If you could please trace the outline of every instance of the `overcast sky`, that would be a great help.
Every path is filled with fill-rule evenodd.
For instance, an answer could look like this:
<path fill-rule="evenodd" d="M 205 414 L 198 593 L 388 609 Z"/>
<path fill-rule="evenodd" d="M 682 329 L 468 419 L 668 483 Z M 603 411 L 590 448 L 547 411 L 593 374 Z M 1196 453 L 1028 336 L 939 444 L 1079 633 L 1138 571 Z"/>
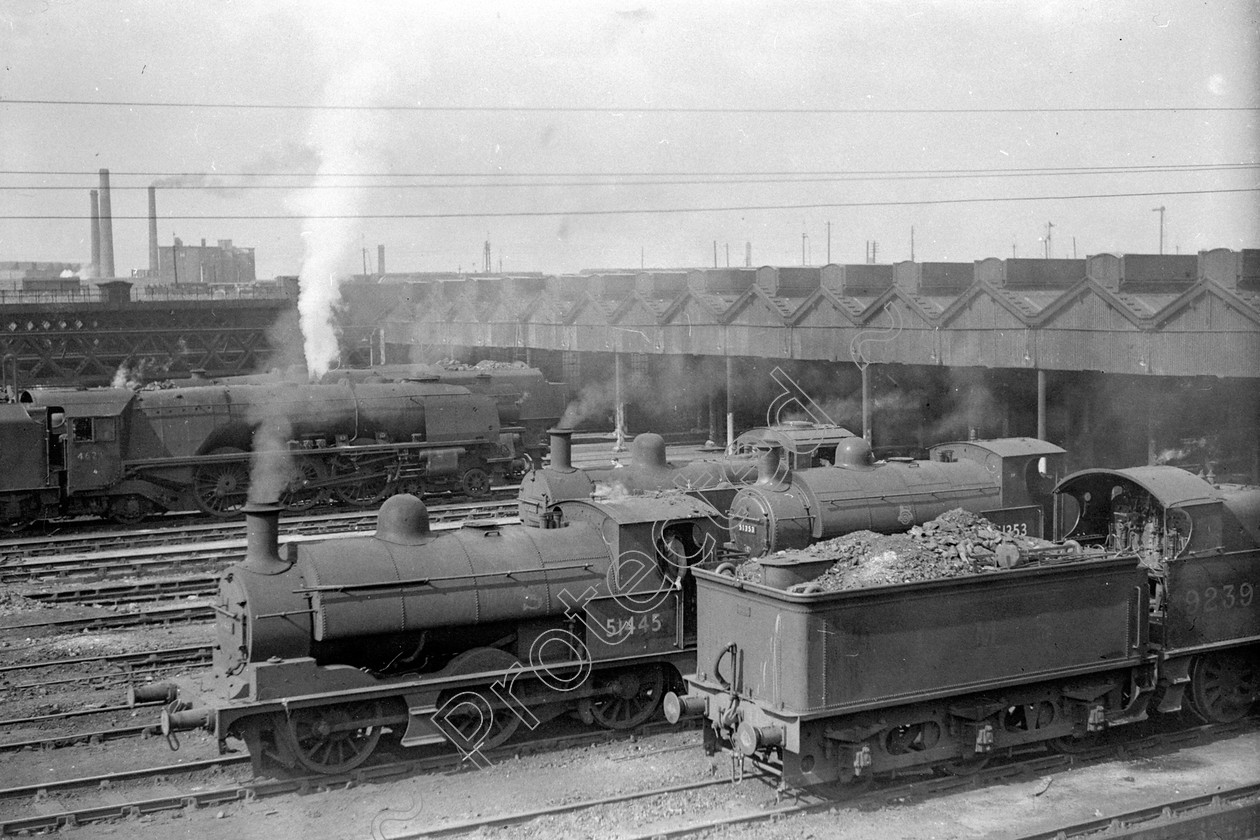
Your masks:
<path fill-rule="evenodd" d="M 507 3 L 117 2 L 2 0 L 0 24 L 0 260 L 89 261 L 88 195 L 100 166 L 112 170 L 116 273 L 147 267 L 146 186 L 157 181 L 161 243 L 227 240 L 255 249 L 259 277 L 297 273 L 313 247 L 340 270 L 357 273 L 383 243 L 389 271 L 478 269 L 489 238 L 495 269 L 564 272 L 591 267 L 711 266 L 716 240 L 720 264 L 742 265 L 747 241 L 755 264 L 799 264 L 826 262 L 828 221 L 832 262 L 862 262 L 872 239 L 882 263 L 910 258 L 910 227 L 920 261 L 1042 256 L 1049 221 L 1052 256 L 1158 251 L 1160 206 L 1164 206 L 1166 252 L 1260 246 L 1259 16 L 1255 2 L 833 2 Z"/>

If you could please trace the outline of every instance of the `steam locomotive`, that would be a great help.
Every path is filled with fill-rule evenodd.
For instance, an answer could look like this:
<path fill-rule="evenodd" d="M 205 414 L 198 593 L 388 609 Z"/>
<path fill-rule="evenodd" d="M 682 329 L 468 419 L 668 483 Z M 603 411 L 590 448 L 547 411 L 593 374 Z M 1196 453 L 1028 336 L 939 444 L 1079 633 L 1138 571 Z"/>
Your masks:
<path fill-rule="evenodd" d="M 802 421 L 791 421 L 744 432 L 733 442 L 730 455 L 694 460 L 680 466 L 667 462 L 665 440 L 656 433 L 641 433 L 631 442 L 629 463 L 603 469 L 575 469 L 571 462 L 571 430 L 550 429 L 550 463 L 530 469 L 522 479 L 518 499 L 520 520 L 527 524 L 545 527 L 556 503 L 562 500 L 618 497 L 674 490 L 689 492 L 706 500 L 724 514 L 729 508 L 738 488 L 755 480 L 758 472 L 757 446 L 777 445 L 791 469 L 804 469 L 828 463 L 838 443 L 854 436 L 842 427 Z"/>
<path fill-rule="evenodd" d="M 531 728 L 568 711 L 613 730 L 640 725 L 657 711 L 665 691 L 693 666 L 695 615 L 688 568 L 716 565 L 722 533 L 710 505 L 682 493 L 658 498 L 634 497 L 620 502 L 562 501 L 552 528 L 471 525 L 442 535 L 430 532 L 424 503 L 410 494 L 391 497 L 381 506 L 375 535 L 276 547 L 278 506 L 247 506 L 248 558 L 221 577 L 214 665 L 223 700 L 213 706 L 164 712 L 164 731 L 202 727 L 244 739 L 259 771 L 271 764 L 333 774 L 355 768 L 370 756 L 387 728 L 403 747 L 452 742 L 474 761 L 525 725 Z"/>
<path fill-rule="evenodd" d="M 440 536 L 429 531 L 424 505 L 412 496 L 395 496 L 381 507 L 376 534 L 275 548 L 275 510 L 247 509 L 251 539 L 247 561 L 224 574 L 219 593 L 215 670 L 221 686 L 220 699 L 208 707 L 171 711 L 163 719 L 168 730 L 199 726 L 244 739 L 260 769 L 272 763 L 319 772 L 340 773 L 367 759 L 388 728 L 404 747 L 450 741 L 471 756 L 503 741 L 517 729 L 572 711 L 584 720 L 615 728 L 638 725 L 656 712 L 667 689 L 696 668 L 695 572 L 718 569 L 735 556 L 724 547 L 730 534 L 724 513 L 696 494 L 673 492 L 602 499 L 553 497 L 538 525 L 468 526 Z M 993 440 L 985 446 L 958 449 L 959 458 L 976 455 L 1002 474 L 1005 451 L 1023 451 Z M 568 466 L 568 438 L 560 433 L 553 444 L 554 474 L 587 481 Z M 872 493 L 870 505 L 884 504 Z"/>
<path fill-rule="evenodd" d="M 157 389 L 32 389 L 21 392 L 19 402 L 0 405 L 0 444 L 13 459 L 0 478 L 0 525 L 9 529 L 56 516 L 92 514 L 135 523 L 153 511 L 195 509 L 217 516 L 233 516 L 244 506 L 251 480 L 267 483 L 266 493 L 291 509 L 305 509 L 328 497 L 356 506 L 373 506 L 391 492 L 427 493 L 454 489 L 472 496 L 485 495 L 493 483 L 519 476 L 529 456 L 541 457 L 541 431 L 557 417 L 523 416 L 529 395 L 483 386 L 491 394 L 437 381 L 341 381 L 334 384 L 228 383 Z M 251 453 L 265 454 L 257 460 L 251 477 Z M 530 426 L 513 425 L 526 418 Z"/>
<path fill-rule="evenodd" d="M 747 761 L 779 775 L 788 788 L 842 782 L 932 767 L 955 773 L 973 772 L 998 753 L 1042 743 L 1070 752 L 1096 732 L 1187 707 L 1207 722 L 1229 722 L 1244 716 L 1260 695 L 1260 616 L 1256 596 L 1260 558 L 1260 487 L 1216 486 L 1173 466 L 1075 472 L 1054 487 L 1058 533 L 1065 547 L 1029 553 L 1003 570 L 969 577 L 810 594 L 790 585 L 822 570 L 775 568 L 776 579 L 758 583 L 697 568 L 698 635 L 697 672 L 688 676 L 689 693 L 665 698 L 667 718 L 703 717 L 705 749 L 729 751 L 737 768 Z"/>
<path fill-rule="evenodd" d="M 1041 537 L 1052 514 L 1052 489 L 1063 468 L 1066 450 L 1038 439 L 1018 438 L 942 443 L 929 448 L 929 461 L 895 457 L 877 462 L 866 439 L 850 436 L 838 442 L 831 465 L 797 468 L 783 458 L 772 441 L 762 444 L 763 464 L 756 482 L 739 490 L 730 505 L 731 540 L 738 548 L 756 557 L 861 530 L 889 533 L 906 530 L 956 507 L 981 514 L 1001 528 Z"/>

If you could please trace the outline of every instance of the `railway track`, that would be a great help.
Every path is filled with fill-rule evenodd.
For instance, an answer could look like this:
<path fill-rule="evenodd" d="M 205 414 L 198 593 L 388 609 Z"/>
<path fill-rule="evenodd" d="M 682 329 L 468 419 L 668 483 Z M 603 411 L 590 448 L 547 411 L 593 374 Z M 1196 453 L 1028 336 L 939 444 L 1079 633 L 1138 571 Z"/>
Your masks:
<path fill-rule="evenodd" d="M 26 559 L 141 549 L 155 549 L 192 543 L 217 543 L 244 539 L 245 525 L 243 521 L 193 523 L 181 521 L 172 527 L 159 526 L 121 531 L 94 531 L 0 540 L 0 563 L 12 564 Z M 324 535 L 375 529 L 377 509 L 368 511 L 356 511 L 281 518 L 281 536 Z M 512 496 L 475 502 L 434 505 L 429 508 L 431 522 L 455 522 L 473 518 L 502 516 L 506 510 L 515 510 L 515 488 L 500 488 L 512 491 Z"/>
<path fill-rule="evenodd" d="M 31 816 L 0 820 L 0 836 L 24 835 L 165 811 L 209 807 L 293 793 L 301 794 L 367 783 L 388 781 L 420 773 L 453 770 L 461 765 L 462 757 L 457 751 L 438 755 L 366 766 L 340 775 L 316 775 L 274 780 L 248 781 L 208 790 L 200 790 Z M 123 783 L 160 780 L 175 776 L 249 764 L 248 756 L 234 755 L 212 759 L 56 781 L 49 781 L 0 790 L 0 800 L 33 797 L 45 800 L 58 793 L 87 788 L 111 788 Z M 487 759 L 500 761 L 525 752 L 543 752 L 639 738 L 646 734 L 675 728 L 657 721 L 632 730 L 614 732 L 606 730 L 556 736 L 509 744 L 486 753 Z"/>
<path fill-rule="evenodd" d="M 62 632 L 82 632 L 112 629 L 196 623 L 211 620 L 215 615 L 213 605 L 197 603 L 155 608 L 134 612 L 121 612 L 83 617 L 45 619 L 0 627 L 0 635 L 12 635 L 50 629 Z"/>
<path fill-rule="evenodd" d="M 243 535 L 234 538 L 183 544 L 109 550 L 86 553 L 34 557 L 0 564 L 0 583 L 13 583 L 75 579 L 95 580 L 201 569 L 216 569 L 244 559 L 247 542 Z M 456 529 L 470 519 L 488 520 L 500 524 L 516 522 L 516 501 L 507 501 L 489 505 L 449 510 L 430 519 L 433 531 Z M 281 537 L 286 543 L 348 538 L 361 535 L 357 530 L 315 534 L 287 533 Z M 39 598 L 38 592 L 22 591 L 26 597 Z M 71 595 L 62 602 L 75 600 Z"/>
<path fill-rule="evenodd" d="M 985 786 L 1023 776 L 1036 775 L 1112 760 L 1119 749 L 1128 757 L 1196 743 L 1231 732 L 1255 728 L 1255 719 L 1224 726 L 1206 726 L 1103 745 L 1069 755 L 1061 754 L 1012 756 L 1007 762 L 964 776 L 944 776 L 897 783 L 853 785 L 833 791 L 834 795 L 806 792 L 793 792 L 791 804 L 779 804 L 785 793 L 773 786 L 777 777 L 767 772 L 746 777 L 766 785 L 767 792 L 772 792 L 777 806 L 695 821 L 670 829 L 656 828 L 636 836 L 633 840 L 703 836 L 718 829 L 741 827 L 827 810 L 836 806 L 870 808 L 946 793 L 960 788 Z M 730 780 L 707 780 L 616 795 L 515 813 L 497 815 L 427 828 L 413 833 L 391 835 L 395 840 L 457 836 L 529 823 L 545 817 L 567 815 L 638 800 L 681 795 L 717 784 L 729 784 L 736 780 L 733 774 Z M 1260 784 L 1251 784 L 1216 796 L 1222 800 L 1229 798 L 1247 800 L 1260 794 Z M 1128 818 L 1115 816 L 1102 820 L 1102 828 Z M 1050 840 L 1064 835 L 1055 832 L 1038 836 L 1034 840 Z M 1174 807 L 1175 803 L 1164 803 L 1152 810 L 1158 813 Z"/>

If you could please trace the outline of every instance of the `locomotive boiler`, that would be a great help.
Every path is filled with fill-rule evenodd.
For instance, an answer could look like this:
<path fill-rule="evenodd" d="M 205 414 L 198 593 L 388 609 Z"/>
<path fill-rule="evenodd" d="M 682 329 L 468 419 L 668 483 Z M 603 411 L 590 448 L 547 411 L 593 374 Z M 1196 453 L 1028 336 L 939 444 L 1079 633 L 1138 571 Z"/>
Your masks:
<path fill-rule="evenodd" d="M 570 461 L 572 430 L 551 429 L 550 464 L 529 470 L 522 479 L 518 500 L 521 521 L 543 528 L 555 504 L 560 500 L 631 495 L 676 490 L 697 494 L 724 513 L 728 510 L 738 488 L 757 479 L 757 446 L 769 443 L 778 444 L 791 469 L 805 469 L 827 463 L 839 442 L 854 436 L 842 427 L 801 421 L 791 421 L 745 432 L 736 439 L 729 455 L 697 459 L 678 466 L 667 461 L 665 440 L 656 433 L 639 433 L 631 443 L 629 463 L 601 469 L 576 469 Z"/>
<path fill-rule="evenodd" d="M 836 443 L 830 465 L 798 469 L 782 457 L 781 451 L 771 440 L 761 445 L 761 464 L 756 482 L 737 491 L 729 509 L 731 543 L 755 557 L 862 530 L 890 533 L 904 531 L 956 507 L 982 514 L 1002 528 L 1041 537 L 1052 514 L 1051 489 L 1063 469 L 1065 449 L 1030 437 L 943 443 L 929 448 L 929 461 L 897 457 L 877 462 L 866 439 L 850 436 Z"/>
<path fill-rule="evenodd" d="M 769 585 L 696 569 L 698 613 L 697 673 L 687 676 L 689 693 L 665 698 L 667 718 L 702 717 L 707 751 L 727 750 L 738 767 L 748 760 L 797 788 L 935 768 L 950 773 L 975 772 L 994 754 L 1039 745 L 1072 752 L 1097 733 L 1186 707 L 1208 722 L 1230 722 L 1245 716 L 1260 695 L 1260 613 L 1255 596 L 1260 558 L 1260 487 L 1215 486 L 1174 466 L 1086 470 L 1064 478 L 1054 490 L 1056 533 L 1064 546 L 984 574 L 831 592 L 803 592 L 785 585 Z"/>
<path fill-rule="evenodd" d="M 454 489 L 473 496 L 486 494 L 492 483 L 517 475 L 524 465 L 519 427 L 502 425 L 494 395 L 473 393 L 464 387 L 433 382 L 345 383 L 330 384 L 224 384 L 137 391 L 121 388 L 87 389 L 30 389 L 0 417 L 0 437 L 16 440 L 39 433 L 41 457 L 25 479 L 13 478 L 0 499 L 0 514 L 9 526 L 60 515 L 97 514 L 132 523 L 153 511 L 195 508 L 216 516 L 234 515 L 245 504 L 251 480 L 265 481 L 286 507 L 300 510 L 328 498 L 359 506 L 376 504 L 390 492 L 424 493 Z"/>
<path fill-rule="evenodd" d="M 695 497 L 676 494 L 658 498 L 561 502 L 555 528 L 471 525 L 441 534 L 429 530 L 425 505 L 412 495 L 393 496 L 381 507 L 376 534 L 277 547 L 275 506 L 248 506 L 249 554 L 221 578 L 214 663 L 220 698 L 213 706 L 167 713 L 166 730 L 203 726 L 244 740 L 256 762 L 330 773 L 344 772 L 367 759 L 386 729 L 404 747 L 451 741 L 470 755 L 502 743 L 523 723 L 530 727 L 569 711 L 606 728 L 636 727 L 656 712 L 665 691 L 693 666 L 695 617 L 689 570 L 715 563 L 722 533 L 711 507 Z"/>

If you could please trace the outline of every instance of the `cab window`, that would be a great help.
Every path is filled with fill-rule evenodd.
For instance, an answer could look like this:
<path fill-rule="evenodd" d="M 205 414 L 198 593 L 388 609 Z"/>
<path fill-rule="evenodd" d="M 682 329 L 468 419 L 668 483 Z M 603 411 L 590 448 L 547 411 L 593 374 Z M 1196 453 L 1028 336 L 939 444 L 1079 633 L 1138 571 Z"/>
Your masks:
<path fill-rule="evenodd" d="M 108 442 L 116 439 L 116 419 L 112 417 L 97 418 L 86 417 L 82 418 L 73 418 L 70 423 L 74 442 Z"/>
<path fill-rule="evenodd" d="M 94 429 L 93 418 L 72 418 L 71 423 L 72 437 L 75 442 L 90 442 L 94 441 Z"/>

